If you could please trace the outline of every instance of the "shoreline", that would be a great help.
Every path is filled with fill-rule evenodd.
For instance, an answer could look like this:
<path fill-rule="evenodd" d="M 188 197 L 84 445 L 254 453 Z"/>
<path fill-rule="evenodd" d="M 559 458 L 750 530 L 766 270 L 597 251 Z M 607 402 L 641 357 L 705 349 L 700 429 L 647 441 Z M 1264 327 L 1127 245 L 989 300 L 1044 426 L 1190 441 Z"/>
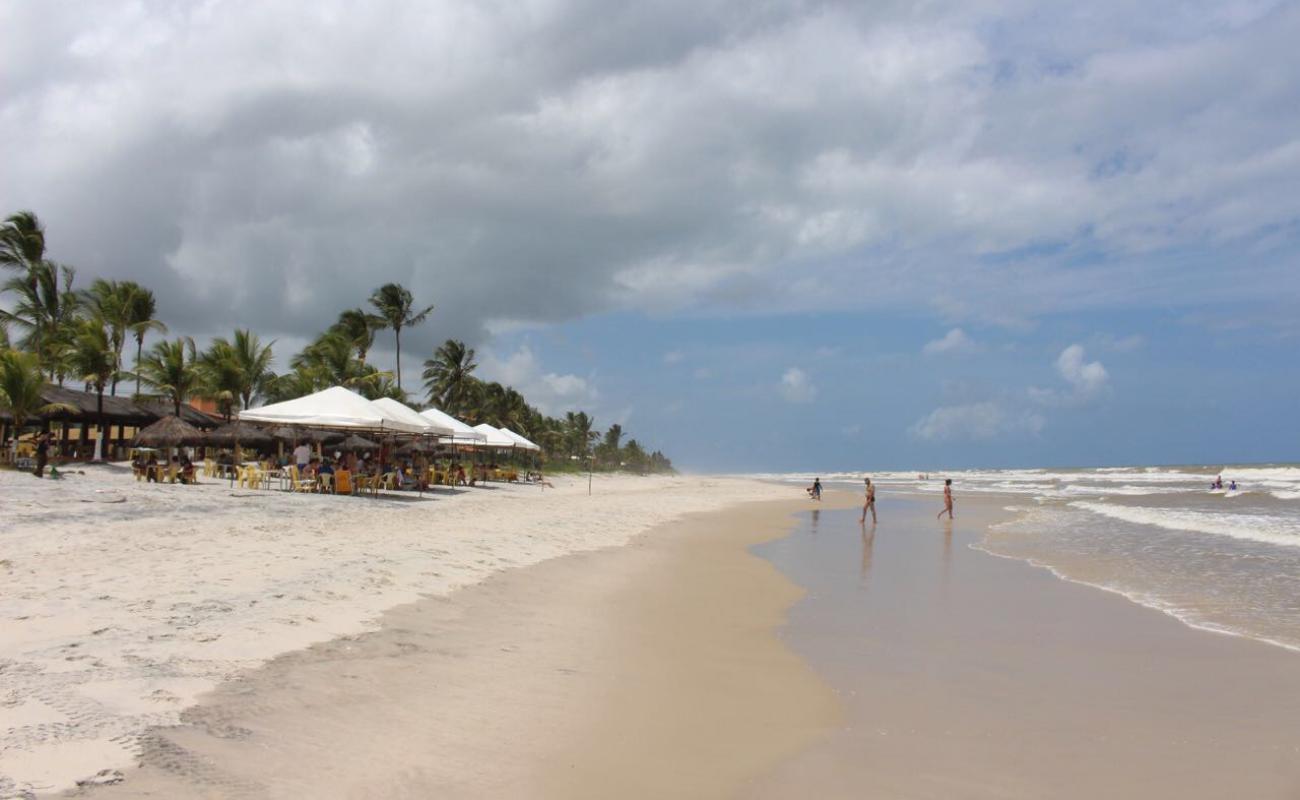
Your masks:
<path fill-rule="evenodd" d="M 89 792 L 97 800 L 137 796 L 220 797 L 610 797 L 713 797 L 730 795 L 770 767 L 832 731 L 838 721 L 837 698 L 776 635 L 787 610 L 803 593 L 750 548 L 793 531 L 806 500 L 754 502 L 689 516 L 640 534 L 625 546 L 571 555 L 496 575 L 443 598 L 427 598 L 389 611 L 379 630 L 287 654 L 213 692 L 175 728 L 153 731 L 142 769 L 131 770 L 123 783 Z"/>
<path fill-rule="evenodd" d="M 890 498 L 875 529 L 857 524 L 856 514 L 822 514 L 793 535 L 759 549 L 792 580 L 814 588 L 792 611 L 786 640 L 844 700 L 847 723 L 826 740 L 772 769 L 745 798 L 876 796 L 916 799 L 1033 800 L 1044 798 L 1140 797 L 1151 800 L 1244 796 L 1284 800 L 1300 788 L 1300 738 L 1293 721 L 1300 712 L 1300 665 L 1294 653 L 1249 638 L 1214 636 L 1125 597 L 1058 577 L 1019 558 L 993 557 L 978 546 L 991 524 L 1009 516 L 998 499 L 959 500 L 955 524 L 935 523 L 933 502 Z"/>

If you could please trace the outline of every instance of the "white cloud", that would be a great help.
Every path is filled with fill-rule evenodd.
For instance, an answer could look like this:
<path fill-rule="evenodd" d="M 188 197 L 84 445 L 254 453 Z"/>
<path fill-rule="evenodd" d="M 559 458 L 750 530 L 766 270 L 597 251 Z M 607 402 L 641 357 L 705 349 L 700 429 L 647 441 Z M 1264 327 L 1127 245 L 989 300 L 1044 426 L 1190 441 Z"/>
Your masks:
<path fill-rule="evenodd" d="M 915 423 L 909 430 L 914 437 L 928 441 L 970 440 L 975 441 L 989 440 L 1015 434 L 1037 435 L 1047 423 L 1043 416 L 1034 412 L 1011 411 L 995 400 L 968 404 L 940 407 Z"/>
<path fill-rule="evenodd" d="M 1300 290 L 1295 258 L 1300 110 L 1287 77 L 1300 71 L 1300 7 L 1293 3 L 1143 4 L 1101 0 L 1045 17 L 1033 3 L 793 3 L 617 4 L 593 17 L 591 4 L 561 0 L 528 7 L 446 0 L 415 10 L 395 4 L 69 2 L 4 5 L 6 48 L 0 48 L 0 140 L 24 158 L 8 160 L 0 187 L 0 213 L 33 207 L 49 224 L 52 255 L 96 276 L 138 279 L 156 288 L 165 319 L 199 329 L 250 325 L 269 337 L 310 336 L 385 280 L 401 281 L 440 310 L 409 337 L 412 352 L 452 335 L 473 341 L 489 322 L 543 325 L 616 309 L 803 311 L 941 308 L 953 318 L 1023 326 L 1045 312 L 1131 307 L 1143 303 L 1197 308 L 1231 298 L 1255 325 L 1254 307 Z"/>
<path fill-rule="evenodd" d="M 679 364 L 685 358 L 684 354 L 679 350 L 665 352 L 662 359 L 664 364 L 669 365 Z"/>
<path fill-rule="evenodd" d="M 571 410 L 594 412 L 600 396 L 591 378 L 570 374 L 560 374 L 545 371 L 536 355 L 528 344 L 523 344 L 514 352 L 502 357 L 489 350 L 480 352 L 478 376 L 485 380 L 496 381 L 513 387 L 524 395 L 530 403 L 546 414 L 555 415 Z"/>
<path fill-rule="evenodd" d="M 791 367 L 785 371 L 780 380 L 779 389 L 781 395 L 788 403 L 811 403 L 816 399 L 817 389 L 812 383 L 806 372 L 796 367 Z"/>
<path fill-rule="evenodd" d="M 971 352 L 977 349 L 976 343 L 960 328 L 953 328 L 945 334 L 942 338 L 928 342 L 922 349 L 924 355 L 936 355 L 950 353 Z"/>
<path fill-rule="evenodd" d="M 1109 374 L 1100 361 L 1087 362 L 1083 345 L 1073 344 L 1066 347 L 1059 355 L 1055 362 L 1056 371 L 1069 386 L 1068 390 L 1030 386 L 1027 390 L 1028 398 L 1037 404 L 1051 406 L 1063 406 L 1083 404 L 1103 396 L 1109 391 Z"/>
<path fill-rule="evenodd" d="M 1085 350 L 1081 345 L 1073 344 L 1064 349 L 1056 361 L 1057 371 L 1075 390 L 1083 398 L 1095 396 L 1107 388 L 1109 375 L 1100 361 L 1085 362 Z"/>

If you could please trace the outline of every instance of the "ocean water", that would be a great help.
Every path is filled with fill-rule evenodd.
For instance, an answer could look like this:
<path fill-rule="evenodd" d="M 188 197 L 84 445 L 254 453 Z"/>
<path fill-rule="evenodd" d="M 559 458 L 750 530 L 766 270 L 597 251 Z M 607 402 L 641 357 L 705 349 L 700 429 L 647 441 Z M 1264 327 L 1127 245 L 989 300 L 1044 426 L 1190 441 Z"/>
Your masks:
<path fill-rule="evenodd" d="M 1300 464 L 1151 466 L 1068 469 L 972 470 L 929 474 L 927 481 L 914 472 L 870 473 L 883 502 L 890 494 L 926 495 L 942 493 L 942 479 L 952 477 L 959 515 L 962 495 L 1005 496 L 1015 519 L 992 528 L 975 547 L 995 555 L 1025 560 L 1052 570 L 1063 578 L 1122 594 L 1136 602 L 1165 612 L 1196 628 L 1249 637 L 1300 652 Z M 821 474 L 827 486 L 860 490 L 863 473 Z M 1210 485 L 1217 474 L 1238 484 L 1237 491 L 1212 491 Z M 810 475 L 762 475 L 783 482 L 809 484 Z"/>

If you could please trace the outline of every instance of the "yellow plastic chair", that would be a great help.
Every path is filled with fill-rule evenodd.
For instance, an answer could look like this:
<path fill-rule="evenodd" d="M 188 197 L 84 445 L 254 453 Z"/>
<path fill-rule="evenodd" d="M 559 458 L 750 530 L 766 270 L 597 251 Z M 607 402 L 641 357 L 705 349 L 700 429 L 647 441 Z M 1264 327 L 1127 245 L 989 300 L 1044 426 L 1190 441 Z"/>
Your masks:
<path fill-rule="evenodd" d="M 296 492 L 309 493 L 314 491 L 316 487 L 316 483 L 311 480 L 306 480 L 302 479 L 296 466 L 289 466 L 291 491 Z"/>

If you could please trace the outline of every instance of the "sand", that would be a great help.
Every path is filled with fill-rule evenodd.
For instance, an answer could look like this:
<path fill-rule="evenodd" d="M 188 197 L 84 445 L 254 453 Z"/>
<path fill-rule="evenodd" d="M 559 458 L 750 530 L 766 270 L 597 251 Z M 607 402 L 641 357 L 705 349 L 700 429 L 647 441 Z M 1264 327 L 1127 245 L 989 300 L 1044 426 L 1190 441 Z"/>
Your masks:
<path fill-rule="evenodd" d="M 585 486 L 571 485 L 544 501 L 521 488 L 442 501 L 432 516 L 420 505 L 375 504 L 320 531 L 276 533 L 262 554 L 285 579 L 341 585 L 366 573 L 333 553 L 355 538 L 367 543 L 354 558 L 367 565 L 380 561 L 412 601 L 369 617 L 346 616 L 370 590 L 354 589 L 335 606 L 299 591 L 293 607 L 355 628 L 274 658 L 251 659 L 193 706 L 197 691 L 145 730 L 126 702 L 129 733 L 108 740 L 46 725 L 20 692 L 8 706 L 21 731 L 55 734 L 25 763 L 6 750 L 3 757 L 25 769 L 110 758 L 118 745 L 143 766 L 101 776 L 117 783 L 74 791 L 95 798 L 748 797 L 1000 798 L 1293 798 L 1300 795 L 1300 663 L 1296 654 L 1263 643 L 1200 631 L 1113 594 L 1061 580 L 1045 570 L 975 549 L 1003 500 L 959 498 L 956 523 L 937 522 L 933 502 L 881 495 L 879 526 L 859 528 L 852 495 L 829 493 L 825 503 L 750 501 L 799 492 L 795 487 L 698 479 L 607 485 L 606 499 L 583 505 Z M 58 681 L 53 659 L 0 673 L 0 681 L 23 680 L 111 720 L 120 698 L 148 699 L 155 682 L 173 679 L 178 657 L 121 679 Z M 213 507 L 193 519 L 186 536 L 219 544 L 190 547 L 220 566 L 239 529 L 215 525 L 229 501 L 214 491 Z M 67 634 L 77 617 L 47 609 L 50 630 L 90 648 L 96 633 Z M 454 568 L 463 588 L 422 593 L 410 588 Z M 258 513 L 297 520 L 276 503 L 332 502 L 332 498 L 268 498 Z M 296 629 L 272 618 L 247 625 L 272 638 Z M 144 554 L 164 533 L 139 538 L 121 521 L 119 533 Z M 322 577 L 300 562 L 327 556 L 340 574 Z M 543 549 L 559 557 L 510 570 L 485 554 L 521 567 Z M 83 583 L 96 567 L 58 567 Z M 194 640 L 178 636 L 177 652 L 202 654 Z M 146 616 L 135 635 L 167 628 Z M 165 582 L 135 587 L 144 598 L 160 593 Z M 431 517 L 457 521 L 428 533 Z M 216 661 L 197 679 L 216 681 Z M 172 573 L 165 557 L 155 563 L 164 578 Z M 111 565 L 113 546 L 95 552 Z"/>
<path fill-rule="evenodd" d="M 791 503 L 759 503 L 734 512 L 701 514 L 655 529 L 627 547 L 577 555 L 500 575 L 444 598 L 428 599 L 386 613 L 380 630 L 286 655 L 222 688 L 184 717 L 184 725 L 150 734 L 142 769 L 130 772 L 122 784 L 91 793 L 95 800 L 131 797 L 202 798 L 485 798 L 721 797 L 830 732 L 838 720 L 833 694 L 773 634 L 800 592 L 767 563 L 745 551 L 749 544 L 789 531 Z"/>
<path fill-rule="evenodd" d="M 624 544 L 639 533 L 685 514 L 772 496 L 772 486 L 744 480 L 596 476 L 591 498 L 584 478 L 557 479 L 555 490 L 495 484 L 489 488 L 376 500 L 231 489 L 226 481 L 192 487 L 136 483 L 124 467 L 101 466 L 56 482 L 0 470 L 0 787 L 0 798 L 63 790 L 81 781 L 113 781 L 142 757 L 149 727 L 174 725 L 200 695 L 280 654 L 376 628 L 382 612 L 427 596 L 442 596 L 500 572 L 568 554 Z"/>

